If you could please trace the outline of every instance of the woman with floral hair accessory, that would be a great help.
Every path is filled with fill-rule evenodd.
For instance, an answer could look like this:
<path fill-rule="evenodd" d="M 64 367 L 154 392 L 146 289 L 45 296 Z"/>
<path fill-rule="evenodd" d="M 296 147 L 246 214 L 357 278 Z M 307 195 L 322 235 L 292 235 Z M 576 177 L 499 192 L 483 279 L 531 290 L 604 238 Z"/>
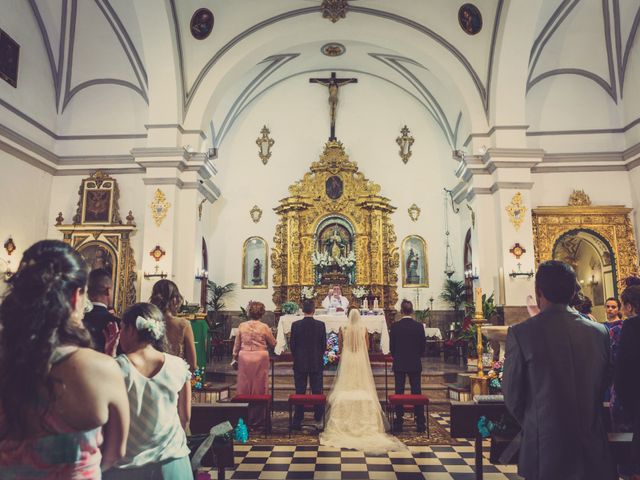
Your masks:
<path fill-rule="evenodd" d="M 125 456 L 113 469 L 105 472 L 104 479 L 133 479 L 154 478 L 187 479 L 192 477 L 185 431 L 190 419 L 191 399 L 191 374 L 188 366 L 181 358 L 163 352 L 166 326 L 162 311 L 151 303 L 138 303 L 127 309 L 122 318 L 122 329 L 120 333 L 120 344 L 125 353 L 116 358 L 124 376 L 129 399 L 131 422 L 130 433 Z"/>

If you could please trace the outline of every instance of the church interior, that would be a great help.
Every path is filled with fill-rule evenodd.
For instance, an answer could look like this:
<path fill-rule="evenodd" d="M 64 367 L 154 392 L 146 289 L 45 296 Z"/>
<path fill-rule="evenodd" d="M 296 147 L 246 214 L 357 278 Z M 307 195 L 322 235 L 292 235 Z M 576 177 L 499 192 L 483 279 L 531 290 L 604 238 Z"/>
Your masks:
<path fill-rule="evenodd" d="M 185 300 L 177 313 L 191 323 L 198 366 L 194 373 L 190 432 L 194 438 L 226 420 L 234 427 L 258 405 L 266 415 L 249 428 L 249 439 L 216 440 L 202 460 L 197 478 L 271 479 L 334 478 L 518 479 L 515 455 L 505 459 L 503 438 L 478 434 L 475 395 L 499 394 L 507 328 L 527 319 L 538 264 L 558 259 L 572 266 L 596 322 L 607 323 L 606 300 L 619 298 L 629 277 L 639 274 L 640 160 L 640 7 L 638 0 L 429 0 L 233 0 L 4 0 L 0 11 L 0 292 L 6 291 L 25 251 L 42 239 L 61 240 L 80 253 L 91 270 L 107 270 L 113 282 L 111 312 L 118 318 L 133 304 L 149 301 L 156 281 L 172 280 Z M 381 406 L 386 416 L 394 378 L 388 328 L 401 317 L 401 302 L 409 299 L 426 335 L 420 382 L 427 407 L 427 432 L 416 431 L 413 414 L 407 412 L 404 430 L 395 434 L 409 449 L 381 456 L 321 446 L 317 427 L 291 432 L 291 395 L 295 393 L 289 336 L 306 300 L 312 300 L 327 332 L 323 391 L 328 396 L 339 362 L 338 331 L 347 323 L 347 304 L 324 302 L 336 286 L 349 305 L 358 307 L 368 332 L 371 367 Z M 270 353 L 266 404 L 255 398 L 237 402 L 236 338 L 254 302 L 264 304 L 263 319 L 276 341 Z M 504 404 L 490 404 L 488 416 L 505 413 Z"/>

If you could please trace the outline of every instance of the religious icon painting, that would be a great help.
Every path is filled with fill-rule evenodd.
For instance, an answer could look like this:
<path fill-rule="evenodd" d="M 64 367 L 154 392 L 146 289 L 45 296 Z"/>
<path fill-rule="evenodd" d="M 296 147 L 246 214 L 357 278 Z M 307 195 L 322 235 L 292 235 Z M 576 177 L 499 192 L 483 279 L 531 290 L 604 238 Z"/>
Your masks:
<path fill-rule="evenodd" d="M 336 200 L 342 196 L 343 192 L 343 183 L 342 178 L 336 175 L 328 177 L 325 184 L 326 188 L 326 193 L 329 198 L 333 200 Z"/>
<path fill-rule="evenodd" d="M 259 289 L 268 287 L 268 249 L 266 241 L 261 237 L 256 236 L 248 238 L 243 244 L 242 289 Z"/>
<path fill-rule="evenodd" d="M 203 40 L 209 36 L 212 31 L 214 23 L 214 15 L 208 8 L 199 8 L 193 15 L 190 22 L 190 30 L 194 38 L 198 40 Z"/>
<path fill-rule="evenodd" d="M 428 274 L 428 264 L 426 243 L 422 237 L 417 235 L 406 236 L 402 243 L 402 286 L 410 288 L 429 287 Z"/>
<path fill-rule="evenodd" d="M 90 242 L 78 248 L 78 251 L 84 259 L 90 270 L 103 269 L 107 271 L 113 280 L 115 274 L 114 267 L 117 264 L 115 252 L 104 242 Z"/>
<path fill-rule="evenodd" d="M 459 23 L 464 32 L 470 35 L 474 35 L 481 31 L 483 25 L 482 16 L 478 8 L 474 5 L 470 3 L 466 3 L 460 7 L 458 14 Z"/>
<path fill-rule="evenodd" d="M 7 34 L 4 31 L 0 30 L 0 77 L 6 81 L 15 88 L 17 87 L 18 69 L 20 46 Z"/>
<path fill-rule="evenodd" d="M 97 172 L 89 178 L 83 180 L 82 191 L 82 210 L 81 223 L 111 223 L 114 203 L 114 196 L 116 189 L 113 179 L 105 175 L 101 172 Z"/>

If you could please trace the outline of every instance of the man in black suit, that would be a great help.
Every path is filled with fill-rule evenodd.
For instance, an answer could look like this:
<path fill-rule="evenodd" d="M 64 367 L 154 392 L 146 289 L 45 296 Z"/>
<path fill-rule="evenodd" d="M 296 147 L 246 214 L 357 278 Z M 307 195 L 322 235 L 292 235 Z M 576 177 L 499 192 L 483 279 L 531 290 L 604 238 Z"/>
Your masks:
<path fill-rule="evenodd" d="M 421 394 L 421 379 L 422 365 L 421 358 L 426 345 L 424 326 L 416 321 L 411 316 L 413 312 L 413 304 L 408 300 L 402 300 L 401 305 L 401 314 L 404 316 L 390 327 L 390 349 L 393 360 L 393 368 L 395 379 L 395 394 L 404 394 L 406 377 L 408 377 L 412 394 Z M 414 410 L 418 432 L 426 432 L 426 422 L 424 406 L 415 406 Z M 400 404 L 396 409 L 396 416 L 394 424 L 394 431 L 402 432 L 404 409 Z"/>
<path fill-rule="evenodd" d="M 323 387 L 323 357 L 326 347 L 326 328 L 324 323 L 313 318 L 315 310 L 315 305 L 313 300 L 308 299 L 303 302 L 302 310 L 305 315 L 303 319 L 293 322 L 291 329 L 289 345 L 293 356 L 294 381 L 296 394 L 305 394 L 309 383 L 312 394 L 321 394 Z M 294 415 L 292 429 L 300 430 L 304 413 L 303 406 L 297 404 Z M 317 423 L 322 420 L 324 407 L 319 405 L 315 407 L 314 417 Z"/>
<path fill-rule="evenodd" d="M 568 305 L 576 293 L 577 284 L 575 272 L 568 264 L 553 260 L 540 264 L 535 278 L 535 291 L 540 313 L 519 324 L 511 326 L 508 330 L 503 378 L 503 391 L 506 406 L 521 426 L 522 430 L 518 473 L 527 480 L 605 480 L 613 478 L 606 431 L 604 427 L 602 402 L 605 390 L 610 385 L 610 343 L 606 328 L 602 325 L 582 317 Z"/>
<path fill-rule="evenodd" d="M 109 312 L 108 308 L 113 299 L 113 283 L 110 274 L 104 269 L 96 269 L 90 272 L 88 282 L 88 295 L 89 299 L 93 305 L 93 309 L 84 316 L 83 322 L 92 337 L 93 344 L 93 348 L 101 353 L 105 353 L 105 339 L 104 332 L 108 324 L 112 322 L 119 326 L 120 320 Z"/>

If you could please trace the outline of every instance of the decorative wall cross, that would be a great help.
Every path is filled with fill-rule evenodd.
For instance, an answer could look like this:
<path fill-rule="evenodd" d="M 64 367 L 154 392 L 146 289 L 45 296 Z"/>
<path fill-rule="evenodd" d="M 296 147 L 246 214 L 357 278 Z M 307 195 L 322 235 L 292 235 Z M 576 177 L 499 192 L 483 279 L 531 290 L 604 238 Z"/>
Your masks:
<path fill-rule="evenodd" d="M 329 141 L 336 141 L 335 129 L 336 115 L 338 103 L 338 91 L 340 86 L 350 83 L 356 83 L 359 81 L 355 78 L 337 78 L 335 72 L 331 72 L 331 77 L 327 78 L 311 78 L 309 83 L 317 83 L 329 88 L 329 96 L 328 101 L 330 108 L 330 134 Z"/>

